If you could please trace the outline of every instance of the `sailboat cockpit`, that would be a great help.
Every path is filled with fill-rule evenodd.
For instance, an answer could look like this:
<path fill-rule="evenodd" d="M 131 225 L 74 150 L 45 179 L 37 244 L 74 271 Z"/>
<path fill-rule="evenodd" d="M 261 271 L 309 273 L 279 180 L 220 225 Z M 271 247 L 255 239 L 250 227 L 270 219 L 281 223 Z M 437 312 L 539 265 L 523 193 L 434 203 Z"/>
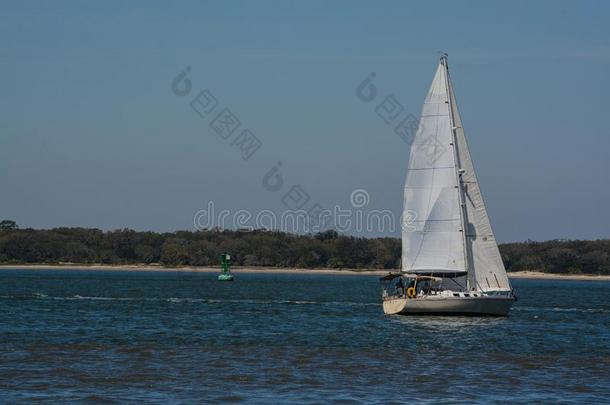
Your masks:
<path fill-rule="evenodd" d="M 450 273 L 417 274 L 411 273 L 390 273 L 380 278 L 383 299 L 408 298 L 413 298 L 434 295 L 442 295 L 447 292 L 452 294 L 466 292 L 467 294 L 466 286 L 460 282 L 465 274 Z"/>

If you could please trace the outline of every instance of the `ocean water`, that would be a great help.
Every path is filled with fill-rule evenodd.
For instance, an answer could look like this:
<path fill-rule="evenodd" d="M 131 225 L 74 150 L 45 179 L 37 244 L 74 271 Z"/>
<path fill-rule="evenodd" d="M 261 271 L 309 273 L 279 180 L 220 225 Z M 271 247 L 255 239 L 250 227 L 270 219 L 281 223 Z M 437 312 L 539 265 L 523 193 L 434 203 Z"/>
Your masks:
<path fill-rule="evenodd" d="M 384 316 L 380 303 L 380 289 L 377 276 L 346 276 L 306 274 L 237 274 L 234 283 L 219 283 L 215 274 L 159 271 L 142 272 L 4 269 L 0 271 L 0 403 L 80 401 L 170 403 L 215 402 L 292 403 L 397 403 L 413 401 L 455 403 L 526 402 L 562 402 L 609 403 L 610 399 L 610 282 L 514 280 L 520 298 L 507 318 L 430 317 Z"/>

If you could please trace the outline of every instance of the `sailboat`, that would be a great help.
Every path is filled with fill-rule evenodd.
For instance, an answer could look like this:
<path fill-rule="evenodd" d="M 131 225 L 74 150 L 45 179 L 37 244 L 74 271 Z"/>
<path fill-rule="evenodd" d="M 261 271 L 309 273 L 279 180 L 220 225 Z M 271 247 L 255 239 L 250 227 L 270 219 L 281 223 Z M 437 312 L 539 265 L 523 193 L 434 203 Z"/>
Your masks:
<path fill-rule="evenodd" d="M 404 208 L 402 224 L 402 271 L 382 277 L 383 288 L 383 309 L 386 314 L 429 314 L 506 316 L 516 298 L 506 273 L 490 223 L 467 144 L 449 73 L 447 55 L 443 54 L 424 103 L 417 131 L 412 141 L 404 192 Z"/>

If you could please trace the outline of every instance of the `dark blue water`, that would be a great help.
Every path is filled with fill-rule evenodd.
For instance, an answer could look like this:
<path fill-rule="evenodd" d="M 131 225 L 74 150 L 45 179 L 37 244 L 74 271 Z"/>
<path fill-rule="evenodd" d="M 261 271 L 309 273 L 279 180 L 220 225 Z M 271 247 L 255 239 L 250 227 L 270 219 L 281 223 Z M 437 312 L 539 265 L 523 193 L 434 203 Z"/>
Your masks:
<path fill-rule="evenodd" d="M 381 307 L 377 276 L 238 274 L 235 283 L 219 283 L 214 274 L 152 271 L 142 272 L 31 270 L 0 270 L 0 402 L 100 400 L 111 402 L 135 401 L 176 403 L 227 401 L 320 403 L 325 402 L 351 403 L 426 402 L 608 402 L 610 397 L 610 282 L 554 281 L 514 280 L 520 298 L 507 318 L 469 318 L 384 316 Z"/>

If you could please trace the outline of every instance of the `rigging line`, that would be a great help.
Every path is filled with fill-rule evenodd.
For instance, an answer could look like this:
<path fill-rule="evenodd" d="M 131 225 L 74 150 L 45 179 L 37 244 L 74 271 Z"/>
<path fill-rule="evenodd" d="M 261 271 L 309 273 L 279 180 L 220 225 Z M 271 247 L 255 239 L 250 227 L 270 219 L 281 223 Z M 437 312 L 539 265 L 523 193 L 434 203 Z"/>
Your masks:
<path fill-rule="evenodd" d="M 476 206 L 469 193 L 468 192 L 468 188 L 466 187 L 464 187 L 464 192 L 466 196 L 472 205 L 476 208 Z"/>
<path fill-rule="evenodd" d="M 449 278 L 449 280 L 453 281 L 456 285 L 462 289 L 465 289 L 465 287 L 460 284 L 456 281 L 455 282 L 455 278 Z"/>

